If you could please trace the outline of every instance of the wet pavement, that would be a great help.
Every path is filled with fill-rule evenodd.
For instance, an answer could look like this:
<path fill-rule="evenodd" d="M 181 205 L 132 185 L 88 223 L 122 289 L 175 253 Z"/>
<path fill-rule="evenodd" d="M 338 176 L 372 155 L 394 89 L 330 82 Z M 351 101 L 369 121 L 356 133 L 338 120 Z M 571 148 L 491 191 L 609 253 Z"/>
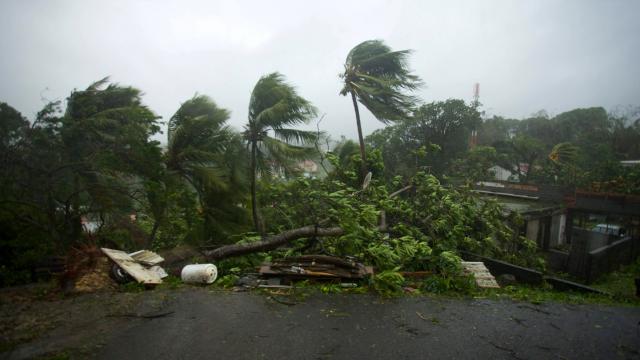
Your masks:
<path fill-rule="evenodd" d="M 477 359 L 640 359 L 640 308 L 546 303 L 541 305 L 508 300 L 454 299 L 439 297 L 411 297 L 384 299 L 371 295 L 329 295 L 315 294 L 301 300 L 253 293 L 237 293 L 209 290 L 205 288 L 186 288 L 173 291 L 155 291 L 138 294 L 88 295 L 69 301 L 62 316 L 75 314 L 76 318 L 28 343 L 16 347 L 13 351 L 0 354 L 0 358 L 17 359 L 64 350 L 76 358 L 123 359 Z M 80 309 L 94 309 L 85 315 L 77 314 Z M 130 304 L 125 307 L 120 305 L 124 296 Z"/>
<path fill-rule="evenodd" d="M 387 300 L 367 295 L 315 295 L 299 303 L 253 294 L 187 292 L 167 303 L 165 309 L 176 312 L 161 318 L 138 320 L 138 324 L 112 338 L 98 355 L 104 359 L 413 359 L 476 359 L 481 358 L 504 359 L 585 359 L 638 358 L 640 347 L 640 309 L 587 305 L 580 306 L 559 304 L 536 305 L 509 301 L 465 300 L 417 297 Z"/>

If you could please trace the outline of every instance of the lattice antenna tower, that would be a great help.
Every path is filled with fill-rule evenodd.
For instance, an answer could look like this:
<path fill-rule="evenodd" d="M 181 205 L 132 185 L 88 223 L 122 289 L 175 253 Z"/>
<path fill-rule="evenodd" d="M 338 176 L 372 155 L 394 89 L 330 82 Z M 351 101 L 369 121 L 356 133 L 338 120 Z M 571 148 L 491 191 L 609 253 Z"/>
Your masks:
<path fill-rule="evenodd" d="M 480 104 L 479 101 L 480 84 L 479 83 L 475 83 L 473 89 L 473 97 L 472 106 L 477 110 Z M 471 138 L 470 136 L 469 146 L 470 148 L 474 148 L 478 143 L 478 134 L 477 129 L 473 129 L 471 132 Z"/>

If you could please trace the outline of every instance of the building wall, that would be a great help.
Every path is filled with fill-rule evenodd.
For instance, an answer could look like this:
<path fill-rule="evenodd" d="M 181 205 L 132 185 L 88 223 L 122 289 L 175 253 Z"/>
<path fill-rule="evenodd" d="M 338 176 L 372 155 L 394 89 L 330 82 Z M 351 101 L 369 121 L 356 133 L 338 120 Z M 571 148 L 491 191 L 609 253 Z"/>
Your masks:
<path fill-rule="evenodd" d="M 489 170 L 493 172 L 495 174 L 494 177 L 496 180 L 505 181 L 509 180 L 512 175 L 512 172 L 499 166 L 494 166 L 489 169 Z"/>
<path fill-rule="evenodd" d="M 527 220 L 526 234 L 526 238 L 527 238 L 535 242 L 537 242 L 538 238 L 538 233 L 540 230 L 540 221 L 537 219 Z"/>
<path fill-rule="evenodd" d="M 557 247 L 566 243 L 565 237 L 566 215 L 563 211 L 563 213 L 558 213 L 553 215 L 552 219 L 550 239 L 549 246 L 552 248 Z"/>

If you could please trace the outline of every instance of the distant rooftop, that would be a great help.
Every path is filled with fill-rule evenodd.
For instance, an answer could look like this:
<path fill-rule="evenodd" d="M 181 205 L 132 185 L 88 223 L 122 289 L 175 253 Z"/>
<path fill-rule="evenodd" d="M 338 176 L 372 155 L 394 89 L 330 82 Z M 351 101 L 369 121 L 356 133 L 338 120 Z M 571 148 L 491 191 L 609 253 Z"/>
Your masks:
<path fill-rule="evenodd" d="M 624 161 L 620 161 L 620 164 L 627 167 L 636 166 L 640 165 L 640 160 L 626 160 Z"/>

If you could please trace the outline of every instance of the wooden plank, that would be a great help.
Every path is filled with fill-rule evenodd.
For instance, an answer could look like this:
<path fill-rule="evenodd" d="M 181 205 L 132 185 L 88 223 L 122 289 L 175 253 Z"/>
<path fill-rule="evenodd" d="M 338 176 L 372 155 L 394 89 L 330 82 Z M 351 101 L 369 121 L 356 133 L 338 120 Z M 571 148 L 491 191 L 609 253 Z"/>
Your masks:
<path fill-rule="evenodd" d="M 101 248 L 102 252 L 136 280 L 140 283 L 147 284 L 158 284 L 162 283 L 162 280 L 156 272 L 149 270 L 144 267 L 125 252 L 123 251 L 105 248 Z"/>
<path fill-rule="evenodd" d="M 136 261 L 145 265 L 152 266 L 156 265 L 164 261 L 162 257 L 156 253 L 148 250 L 140 250 L 133 253 L 127 254 Z"/>
<path fill-rule="evenodd" d="M 475 280 L 478 287 L 483 288 L 501 288 L 497 282 L 494 277 L 489 271 L 486 267 L 483 262 L 462 262 L 462 266 L 465 272 L 473 274 Z"/>

